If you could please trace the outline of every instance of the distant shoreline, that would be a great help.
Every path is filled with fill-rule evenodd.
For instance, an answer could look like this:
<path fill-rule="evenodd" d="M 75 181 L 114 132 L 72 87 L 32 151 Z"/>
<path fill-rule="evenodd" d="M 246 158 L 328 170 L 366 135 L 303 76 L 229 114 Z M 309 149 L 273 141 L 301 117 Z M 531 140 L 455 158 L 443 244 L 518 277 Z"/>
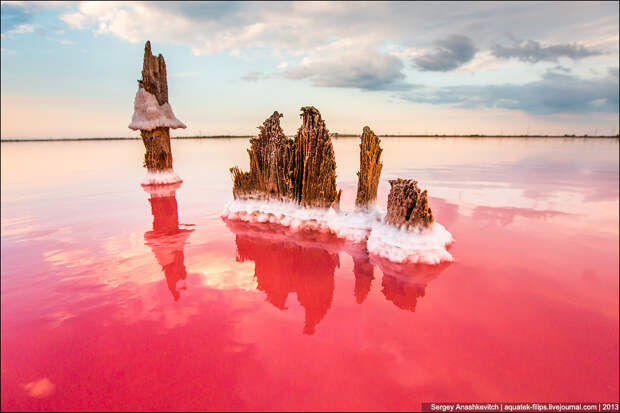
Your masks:
<path fill-rule="evenodd" d="M 582 135 L 481 135 L 477 134 L 469 135 L 431 135 L 409 134 L 377 134 L 382 138 L 483 138 L 578 138 L 584 139 L 592 138 L 599 139 L 603 138 L 608 139 L 619 139 L 620 135 L 602 135 L 598 136 Z M 141 140 L 141 137 L 108 137 L 100 138 L 89 137 L 85 138 L 11 138 L 1 139 L 1 142 L 48 142 L 71 141 L 104 141 L 127 140 Z M 172 140 L 197 139 L 249 139 L 256 136 L 252 135 L 215 135 L 211 136 L 187 136 L 171 137 Z M 334 139 L 343 138 L 359 138 L 359 135 L 353 134 L 346 134 L 334 133 L 329 135 Z"/>

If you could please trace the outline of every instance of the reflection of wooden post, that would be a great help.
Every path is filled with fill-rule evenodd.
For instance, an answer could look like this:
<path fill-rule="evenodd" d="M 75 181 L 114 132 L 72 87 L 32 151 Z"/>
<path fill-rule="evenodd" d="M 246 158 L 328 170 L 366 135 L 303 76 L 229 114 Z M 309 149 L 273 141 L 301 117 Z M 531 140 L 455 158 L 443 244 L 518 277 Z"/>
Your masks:
<path fill-rule="evenodd" d="M 187 273 L 184 261 L 184 247 L 190 234 L 193 230 L 179 228 L 178 213 L 178 208 L 175 194 L 181 183 L 144 187 L 150 195 L 149 201 L 153 218 L 153 230 L 145 232 L 144 237 L 145 242 L 152 250 L 165 275 L 168 287 L 176 302 L 180 296 L 179 289 L 185 289 L 177 286 L 178 282 L 186 279 Z"/>
<path fill-rule="evenodd" d="M 152 55 L 150 42 L 148 40 L 145 46 L 142 75 L 134 103 L 134 114 L 129 128 L 141 131 L 142 140 L 146 149 L 143 166 L 147 168 L 149 175 L 145 184 L 153 184 L 177 182 L 181 180 L 173 172 L 172 156 L 170 141 L 170 128 L 185 128 L 186 126 L 175 117 L 168 101 L 168 90 L 165 60 L 161 54 L 156 57 Z M 160 173 L 167 173 L 168 176 L 159 176 Z"/>
<path fill-rule="evenodd" d="M 368 126 L 364 126 L 361 138 L 360 151 L 360 170 L 358 173 L 358 179 L 357 194 L 355 203 L 357 208 L 367 208 L 373 204 L 377 196 L 377 191 L 380 175 L 382 168 L 382 164 L 380 160 L 382 150 L 380 146 L 380 140 Z"/>
<path fill-rule="evenodd" d="M 271 230 L 277 228 L 261 225 L 256 226 L 240 221 L 227 221 L 227 225 L 236 236 L 237 260 L 241 262 L 252 260 L 255 264 L 255 277 L 257 281 L 257 289 L 266 293 L 268 302 L 282 310 L 286 309 L 286 301 L 289 294 L 295 292 L 300 304 L 305 310 L 304 334 L 314 334 L 318 324 L 324 318 L 332 303 L 335 284 L 334 273 L 340 262 L 338 253 L 327 249 L 321 242 L 300 245 L 286 235 Z"/>
<path fill-rule="evenodd" d="M 371 257 L 371 263 L 377 265 L 383 273 L 382 283 L 381 284 L 384 297 L 398 307 L 404 310 L 415 311 L 418 299 L 424 297 L 428 283 L 440 275 L 450 264 L 444 263 L 436 265 L 397 263 L 378 257 Z"/>
<path fill-rule="evenodd" d="M 354 257 L 353 258 L 354 265 L 353 270 L 355 277 L 355 282 L 354 293 L 357 303 L 360 304 L 364 301 L 370 292 L 372 280 L 374 279 L 374 267 L 370 262 L 369 256 L 361 257 Z"/>

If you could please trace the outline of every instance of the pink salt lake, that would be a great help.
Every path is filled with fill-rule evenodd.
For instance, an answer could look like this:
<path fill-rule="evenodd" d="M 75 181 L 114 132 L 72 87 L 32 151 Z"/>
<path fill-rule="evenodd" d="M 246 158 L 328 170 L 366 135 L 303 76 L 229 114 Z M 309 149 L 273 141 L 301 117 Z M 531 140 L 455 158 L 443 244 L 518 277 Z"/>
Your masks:
<path fill-rule="evenodd" d="M 385 208 L 390 178 L 415 178 L 429 193 L 434 215 L 456 238 L 450 249 L 455 262 L 432 266 L 405 266 L 367 259 L 362 248 L 325 234 L 303 233 L 292 236 L 276 226 L 223 221 L 219 213 L 232 197 L 229 166 L 248 167 L 247 140 L 172 140 L 175 170 L 185 180 L 177 190 L 156 198 L 141 188 L 143 147 L 139 141 L 2 143 L 1 285 L 1 410 L 417 410 L 422 401 L 618 401 L 619 324 L 618 139 L 538 139 L 386 138 L 378 205 Z M 358 139 L 334 139 L 343 209 L 353 208 L 359 156 Z"/>

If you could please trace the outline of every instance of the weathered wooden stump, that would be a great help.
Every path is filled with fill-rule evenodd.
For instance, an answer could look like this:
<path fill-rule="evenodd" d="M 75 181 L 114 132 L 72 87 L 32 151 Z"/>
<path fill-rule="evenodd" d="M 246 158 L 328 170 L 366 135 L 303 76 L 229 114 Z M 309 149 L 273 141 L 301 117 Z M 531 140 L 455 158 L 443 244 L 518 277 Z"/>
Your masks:
<path fill-rule="evenodd" d="M 336 191 L 335 172 L 336 164 L 332 144 L 326 127 L 318 110 L 313 107 L 304 107 L 301 114 L 302 124 L 294 140 L 286 138 L 280 126 L 280 115 L 276 110 L 259 128 L 260 132 L 258 136 L 250 140 L 251 146 L 248 152 L 250 159 L 250 172 L 243 172 L 237 166 L 230 169 L 233 179 L 233 195 L 235 199 L 272 199 L 293 201 L 306 207 L 327 208 L 331 206 L 338 208 L 341 191 Z"/>
<path fill-rule="evenodd" d="M 385 220 L 386 223 L 399 227 L 410 229 L 418 227 L 430 227 L 434 220 L 433 215 L 428 203 L 427 190 L 421 191 L 417 185 L 417 181 L 401 178 L 389 181 L 391 186 L 390 192 L 388 196 L 387 213 Z"/>
<path fill-rule="evenodd" d="M 129 128 L 135 130 L 140 130 L 143 143 L 146 150 L 143 166 L 151 173 L 172 172 L 173 166 L 170 139 L 170 128 L 187 128 L 184 124 L 176 118 L 168 102 L 168 91 L 165 60 L 161 54 L 156 57 L 152 55 L 150 42 L 146 41 L 142 73 L 142 79 L 138 81 L 139 87 L 134 102 L 134 113 Z"/>
<path fill-rule="evenodd" d="M 324 208 L 333 207 L 338 208 L 341 194 L 341 190 L 337 191 L 336 186 L 336 163 L 331 138 L 319 111 L 312 106 L 301 107 L 302 124 L 295 138 L 296 159 L 296 167 L 294 174 L 296 184 L 295 193 L 297 200 L 303 206 Z"/>
<path fill-rule="evenodd" d="M 293 140 L 286 137 L 280 126 L 280 119 L 283 115 L 275 111 L 259 128 L 260 132 L 258 136 L 250 139 L 251 146 L 248 152 L 250 159 L 250 172 L 242 172 L 236 167 L 231 168 L 234 183 L 233 188 L 234 199 L 273 199 L 284 200 L 293 198 L 293 189 L 294 185 L 292 179 L 294 149 Z"/>
<path fill-rule="evenodd" d="M 380 140 L 368 126 L 364 126 L 361 138 L 360 151 L 360 170 L 357 174 L 358 178 L 357 192 L 355 204 L 358 209 L 366 209 L 374 204 L 377 196 L 377 189 L 382 168 L 381 157 L 382 149 L 380 146 Z"/>

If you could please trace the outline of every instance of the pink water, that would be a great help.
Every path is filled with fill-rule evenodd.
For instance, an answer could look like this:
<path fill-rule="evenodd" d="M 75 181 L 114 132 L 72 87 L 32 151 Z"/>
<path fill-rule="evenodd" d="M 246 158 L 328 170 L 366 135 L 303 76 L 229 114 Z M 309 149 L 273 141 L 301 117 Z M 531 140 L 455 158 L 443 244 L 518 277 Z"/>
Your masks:
<path fill-rule="evenodd" d="M 321 234 L 286 235 L 276 226 L 223 221 L 218 214 L 231 196 L 230 165 L 247 166 L 246 140 L 173 141 L 174 167 L 185 182 L 172 194 L 154 199 L 141 188 L 143 147 L 139 141 L 2 143 L 1 302 L 1 409 L 13 410 L 417 410 L 424 401 L 618 401 L 619 326 L 618 140 L 542 139 L 386 139 L 378 205 L 385 207 L 390 177 L 415 177 L 429 192 L 434 214 L 457 240 L 449 250 L 456 261 L 436 266 L 403 266 L 369 258 L 361 247 Z M 356 139 L 334 140 L 344 209 L 353 207 L 359 151 Z"/>

